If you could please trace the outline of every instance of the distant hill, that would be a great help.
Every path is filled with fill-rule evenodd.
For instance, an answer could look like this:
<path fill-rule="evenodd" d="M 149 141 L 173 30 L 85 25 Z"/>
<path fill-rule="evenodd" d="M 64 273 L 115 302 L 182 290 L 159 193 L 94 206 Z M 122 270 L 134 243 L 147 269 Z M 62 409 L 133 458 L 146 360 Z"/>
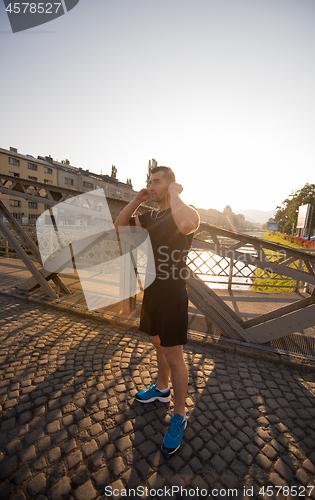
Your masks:
<path fill-rule="evenodd" d="M 238 209 L 236 210 L 232 210 L 237 214 L 242 214 L 244 215 L 246 220 L 250 222 L 257 222 L 262 225 L 266 223 L 269 219 L 275 215 L 275 210 L 265 211 L 253 209 Z"/>

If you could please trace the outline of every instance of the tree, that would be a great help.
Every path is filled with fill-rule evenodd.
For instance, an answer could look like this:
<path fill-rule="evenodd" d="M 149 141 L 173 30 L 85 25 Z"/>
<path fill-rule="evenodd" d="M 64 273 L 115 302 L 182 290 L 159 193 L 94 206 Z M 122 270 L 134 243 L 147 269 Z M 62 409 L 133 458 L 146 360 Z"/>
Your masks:
<path fill-rule="evenodd" d="M 111 176 L 111 177 L 116 179 L 117 169 L 114 165 L 112 165 Z"/>
<path fill-rule="evenodd" d="M 126 184 L 131 186 L 132 189 L 133 187 L 132 183 L 131 178 L 127 178 L 126 183 Z"/>
<path fill-rule="evenodd" d="M 148 169 L 146 181 L 146 187 L 148 188 L 150 185 L 150 180 L 151 170 L 159 164 L 157 162 L 153 157 L 152 162 L 150 159 L 148 165 Z"/>
<path fill-rule="evenodd" d="M 315 184 L 309 184 L 307 183 L 302 189 L 292 192 L 289 197 L 283 201 L 281 205 L 276 207 L 277 211 L 274 218 L 276 222 L 278 222 L 279 231 L 287 234 L 291 234 L 293 225 L 296 227 L 299 207 L 302 205 L 310 203 L 314 206 L 315 202 Z M 315 220 L 313 217 L 313 222 L 312 227 L 315 228 Z"/>
<path fill-rule="evenodd" d="M 61 160 L 61 163 L 68 165 L 70 165 L 70 162 L 68 158 L 64 159 L 66 160 Z"/>

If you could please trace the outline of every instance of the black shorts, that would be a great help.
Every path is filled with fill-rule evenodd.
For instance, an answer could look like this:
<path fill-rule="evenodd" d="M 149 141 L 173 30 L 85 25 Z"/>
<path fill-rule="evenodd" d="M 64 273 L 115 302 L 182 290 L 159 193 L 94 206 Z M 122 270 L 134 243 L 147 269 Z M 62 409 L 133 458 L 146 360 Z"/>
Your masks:
<path fill-rule="evenodd" d="M 177 294 L 163 300 L 157 300 L 144 294 L 140 319 L 140 330 L 152 336 L 159 335 L 162 347 L 169 347 L 179 345 L 183 345 L 187 343 L 188 315 L 188 298 L 186 293 Z"/>

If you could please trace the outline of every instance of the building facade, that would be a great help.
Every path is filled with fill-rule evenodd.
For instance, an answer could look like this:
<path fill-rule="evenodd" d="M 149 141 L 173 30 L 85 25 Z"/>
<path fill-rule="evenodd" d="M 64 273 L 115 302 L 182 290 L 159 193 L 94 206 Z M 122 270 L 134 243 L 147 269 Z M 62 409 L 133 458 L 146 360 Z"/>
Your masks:
<path fill-rule="evenodd" d="M 0 173 L 12 176 L 13 177 L 27 179 L 33 182 L 56 185 L 57 186 L 84 192 L 92 191 L 99 188 L 103 188 L 109 203 L 112 216 L 114 220 L 122 209 L 124 204 L 131 201 L 137 192 L 133 190 L 131 186 L 107 175 L 95 174 L 89 171 L 56 161 L 50 156 L 39 156 L 36 158 L 30 155 L 24 155 L 19 153 L 17 149 L 12 147 L 8 150 L 0 148 Z M 47 208 L 46 204 L 25 200 L 21 197 L 2 194 L 1 199 L 8 209 L 19 222 L 28 223 L 36 220 Z"/>
<path fill-rule="evenodd" d="M 204 222 L 215 226 L 224 228 L 229 230 L 238 231 L 247 230 L 254 226 L 253 224 L 245 220 L 245 216 L 242 214 L 234 214 L 230 206 L 226 206 L 223 212 L 213 209 L 208 209 L 208 210 L 200 208 L 197 209 L 198 213 L 199 213 L 201 222 Z"/>
<path fill-rule="evenodd" d="M 11 176 L 15 178 L 20 178 L 40 183 L 57 185 L 57 169 L 47 162 L 28 154 L 24 155 L 20 154 L 16 148 L 11 148 L 8 150 L 0 148 L 0 173 Z M 44 204 L 32 201 L 26 200 L 18 196 L 1 194 L 1 199 L 8 209 L 19 222 L 28 223 L 36 220 L 40 214 L 45 210 Z"/>
<path fill-rule="evenodd" d="M 201 223 L 202 222 L 203 222 L 220 227 L 221 226 L 223 225 L 223 214 L 217 210 L 213 209 L 206 209 L 198 208 L 197 210 L 200 216 Z"/>

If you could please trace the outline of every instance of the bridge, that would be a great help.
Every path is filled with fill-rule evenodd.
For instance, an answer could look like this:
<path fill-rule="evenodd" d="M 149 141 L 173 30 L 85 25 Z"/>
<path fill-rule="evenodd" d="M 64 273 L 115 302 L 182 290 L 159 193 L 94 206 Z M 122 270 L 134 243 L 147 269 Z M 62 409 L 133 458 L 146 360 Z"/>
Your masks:
<path fill-rule="evenodd" d="M 191 333 L 207 339 L 211 338 L 240 345 L 278 352 L 294 351 L 298 356 L 315 357 L 315 292 L 309 295 L 300 291 L 306 283 L 315 286 L 315 255 L 311 252 L 297 249 L 203 223 L 194 238 L 192 248 L 188 258 L 189 274 L 187 282 L 190 302 L 190 325 Z M 14 218 L 1 200 L 0 203 L 0 229 L 5 241 L 4 254 L 9 255 L 9 244 L 30 274 L 24 279 L 10 283 L 27 295 L 40 294 L 55 302 L 86 307 L 79 279 L 75 273 L 67 274 L 67 267 L 72 266 L 73 257 L 67 248 L 63 253 L 62 264 L 58 270 L 49 271 L 43 267 L 35 232 L 27 232 Z M 89 194 L 23 179 L 0 175 L 0 192 L 43 203 L 50 207 L 69 199 L 78 197 L 89 206 Z M 255 291 L 259 287 L 270 287 L 270 278 L 277 285 L 289 278 L 291 282 L 280 287 L 293 288 L 293 292 L 283 294 Z M 124 302 L 124 309 L 131 321 L 136 319 L 141 293 Z M 80 253 L 96 254 L 100 241 L 94 238 L 86 243 Z M 100 313 L 114 318 L 121 309 L 121 305 L 114 307 L 100 308 Z M 119 204 L 123 208 L 127 201 L 107 199 L 109 207 Z M 124 276 L 124 287 L 129 286 L 132 280 Z M 259 286 L 257 282 L 257 269 L 261 269 Z M 269 285 L 260 283 L 264 277 Z M 235 280 L 241 281 L 241 290 Z M 143 211 L 149 207 L 140 207 Z"/>

